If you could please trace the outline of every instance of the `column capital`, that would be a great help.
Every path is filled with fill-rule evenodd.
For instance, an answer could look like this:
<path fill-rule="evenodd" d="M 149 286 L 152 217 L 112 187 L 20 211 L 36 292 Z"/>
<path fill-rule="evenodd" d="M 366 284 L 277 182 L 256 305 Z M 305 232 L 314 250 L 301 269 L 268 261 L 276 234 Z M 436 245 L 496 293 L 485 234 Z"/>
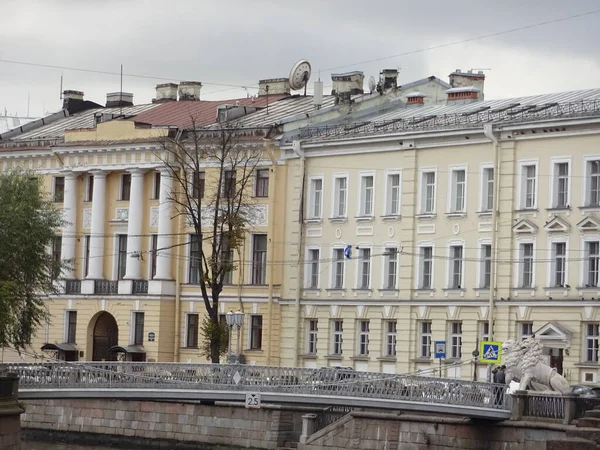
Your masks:
<path fill-rule="evenodd" d="M 78 177 L 78 173 L 75 173 L 73 170 L 69 169 L 64 169 L 59 172 L 66 178 L 64 179 L 75 179 Z"/>
<path fill-rule="evenodd" d="M 156 168 L 156 172 L 157 171 L 161 173 L 161 176 L 166 175 L 170 176 L 173 170 L 173 169 L 166 167 L 163 166 L 161 167 Z"/>
<path fill-rule="evenodd" d="M 130 168 L 125 170 L 128 172 L 132 174 L 133 175 L 143 175 L 147 170 L 148 169 L 140 168 Z"/>
<path fill-rule="evenodd" d="M 101 169 L 93 169 L 88 172 L 91 174 L 95 177 L 100 178 L 105 178 L 109 173 L 110 175 L 110 171 L 106 171 Z"/>

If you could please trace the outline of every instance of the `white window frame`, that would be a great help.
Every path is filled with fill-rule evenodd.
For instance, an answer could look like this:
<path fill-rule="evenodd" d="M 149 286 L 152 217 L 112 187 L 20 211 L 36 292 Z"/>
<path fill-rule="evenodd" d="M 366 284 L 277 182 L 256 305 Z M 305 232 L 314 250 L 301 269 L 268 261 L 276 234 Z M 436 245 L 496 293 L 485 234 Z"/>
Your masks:
<path fill-rule="evenodd" d="M 187 259 L 185 281 L 186 279 L 186 284 L 190 284 L 190 275 L 192 260 L 191 261 L 192 245 L 192 235 L 196 233 L 191 232 L 193 233 L 188 233 L 186 238 L 187 240 Z M 201 239 L 200 237 L 201 241 L 200 245 L 202 245 L 202 237 Z"/>
<path fill-rule="evenodd" d="M 467 212 L 468 192 L 468 165 L 451 165 L 448 169 L 448 187 L 447 210 L 447 214 L 463 214 Z M 456 174 L 464 170 L 464 182 L 463 203 L 462 208 L 456 208 L 456 195 L 458 191 L 457 186 Z"/>
<path fill-rule="evenodd" d="M 480 165 L 480 181 L 479 204 L 479 211 L 491 213 L 493 211 L 495 200 L 495 195 L 496 171 L 493 163 L 484 163 Z M 494 176 L 491 188 L 492 190 L 492 207 L 488 208 L 487 202 L 490 188 L 489 179 L 486 175 L 488 170 L 491 170 Z"/>
<path fill-rule="evenodd" d="M 419 195 L 418 199 L 419 203 L 419 214 L 424 215 L 436 215 L 437 199 L 436 199 L 438 179 L 438 171 L 437 167 L 424 167 L 419 169 Z M 425 180 L 424 178 L 427 173 L 433 173 L 434 175 L 432 207 L 431 211 L 426 211 L 426 197 Z"/>
<path fill-rule="evenodd" d="M 383 321 L 383 351 L 382 353 L 384 357 L 391 358 L 395 358 L 397 354 L 397 319 L 387 319 Z M 394 330 L 390 330 L 391 327 Z"/>
<path fill-rule="evenodd" d="M 600 361 L 600 354 L 599 350 L 600 344 L 600 324 L 597 322 L 583 322 L 584 329 L 582 334 L 583 338 L 582 353 L 582 362 L 597 363 Z M 589 334 L 589 326 L 597 327 L 593 334 Z M 590 349 L 594 352 L 595 350 L 595 356 L 592 352 L 592 359 L 588 356 Z M 592 340 L 592 347 L 589 347 L 589 341 Z"/>
<path fill-rule="evenodd" d="M 131 189 L 133 181 L 132 174 L 131 172 L 127 171 L 124 172 L 119 175 L 119 182 L 118 201 L 128 201 L 127 202 L 131 201 Z M 124 191 L 123 192 L 124 185 L 123 181 L 125 176 L 129 176 L 130 182 L 129 200 L 125 200 L 123 199 L 123 195 Z"/>
<path fill-rule="evenodd" d="M 306 325 L 306 354 L 312 355 L 316 355 L 318 351 L 318 319 L 314 318 L 308 318 L 305 323 Z M 311 351 L 311 347 L 314 343 L 314 351 Z M 314 322 L 315 327 L 313 330 L 311 326 Z"/>
<path fill-rule="evenodd" d="M 465 281 L 465 242 L 462 240 L 452 240 L 447 243 L 447 252 L 448 256 L 447 271 L 447 278 L 446 287 L 449 289 L 464 289 Z M 453 265 L 454 261 L 453 254 L 452 256 L 453 247 L 461 247 L 461 260 L 460 287 L 454 287 L 453 279 L 454 273 L 454 269 Z"/>
<path fill-rule="evenodd" d="M 514 264 L 514 285 L 516 289 L 535 289 L 536 285 L 536 276 L 537 266 L 536 259 L 537 249 L 536 242 L 535 238 L 523 238 L 517 240 L 516 245 L 515 252 L 516 258 L 519 262 L 516 264 Z M 531 287 L 523 287 L 523 273 L 522 269 L 524 268 L 523 258 L 521 254 L 521 244 L 533 244 L 532 267 L 532 274 Z"/>
<path fill-rule="evenodd" d="M 385 172 L 385 190 L 384 201 L 383 216 L 396 217 L 401 216 L 402 200 L 402 169 L 390 169 Z M 399 181 L 398 188 L 398 203 L 397 210 L 394 214 L 391 209 L 392 195 L 391 176 L 398 176 Z"/>
<path fill-rule="evenodd" d="M 381 270 L 382 276 L 381 283 L 382 289 L 398 290 L 399 273 L 400 263 L 400 252 L 399 254 L 400 247 L 397 242 L 386 242 L 382 244 L 384 254 L 382 260 L 383 270 Z M 395 280 L 395 287 L 389 287 L 387 282 L 389 277 L 389 264 L 390 260 L 389 255 L 385 254 L 391 249 L 395 250 L 396 261 Z"/>
<path fill-rule="evenodd" d="M 113 244 L 112 267 L 112 276 L 111 280 L 118 280 L 118 273 L 119 251 L 119 237 L 124 235 L 127 236 L 127 229 L 121 228 L 113 233 Z M 90 245 L 92 244 L 92 240 L 90 240 Z M 126 259 L 126 266 L 127 264 L 127 257 Z"/>
<path fill-rule="evenodd" d="M 433 355 L 432 348 L 433 343 L 432 332 L 432 321 L 428 320 L 421 320 L 417 322 L 418 324 L 418 343 L 417 341 L 418 347 L 417 358 L 422 359 L 431 359 Z M 424 337 L 428 339 L 428 343 L 427 354 L 423 353 L 424 346 L 423 341 Z M 428 332 L 424 332 L 424 325 L 427 324 Z"/>
<path fill-rule="evenodd" d="M 533 321 L 519 321 L 518 323 L 517 321 L 518 327 L 518 331 L 519 341 L 521 341 L 533 335 L 534 328 L 533 325 Z M 524 329 L 524 325 L 527 325 L 528 328 L 530 328 L 531 333 L 523 333 Z"/>
<path fill-rule="evenodd" d="M 321 285 L 321 247 L 317 245 L 312 245 L 307 247 L 305 255 L 305 289 L 319 289 Z M 316 265 L 317 286 L 311 286 L 312 277 L 313 261 L 310 256 L 312 251 L 316 251 L 318 255 L 317 266 Z"/>
<path fill-rule="evenodd" d="M 69 341 L 69 327 L 70 323 L 69 318 L 71 312 L 75 312 L 77 314 L 78 311 L 75 309 L 66 309 L 63 316 L 64 318 L 63 342 L 67 343 L 71 343 Z M 75 334 L 75 342 L 77 339 L 77 321 L 76 319 Z"/>
<path fill-rule="evenodd" d="M 136 313 L 140 313 L 144 314 L 144 329 L 142 333 L 142 346 L 145 341 L 146 321 L 145 311 L 136 309 L 130 311 L 130 321 L 131 325 L 130 330 L 130 340 L 129 338 L 130 345 L 135 345 L 135 334 L 137 326 L 136 317 Z"/>
<path fill-rule="evenodd" d="M 372 289 L 373 283 L 373 251 L 372 244 L 358 244 L 359 250 L 357 250 L 356 265 L 356 279 L 355 286 L 357 290 L 368 290 Z M 370 254 L 369 261 L 369 282 L 368 287 L 362 287 L 363 264 L 362 253 L 363 250 L 369 250 Z"/>
<path fill-rule="evenodd" d="M 348 218 L 348 208 L 349 178 L 350 178 L 348 173 L 337 173 L 333 175 L 332 205 L 332 211 L 331 218 Z M 345 202 L 343 214 L 339 215 L 338 205 L 339 201 L 338 188 L 338 179 L 345 179 L 346 183 L 345 196 Z"/>
<path fill-rule="evenodd" d="M 92 197 L 93 195 L 93 187 L 94 175 L 91 173 L 87 173 L 84 178 L 84 202 L 92 202 L 94 198 L 89 198 L 90 188 L 90 184 L 92 184 Z"/>
<path fill-rule="evenodd" d="M 356 349 L 356 356 L 363 357 L 369 356 L 369 347 L 370 321 L 367 319 L 358 319 L 356 329 L 357 330 Z"/>
<path fill-rule="evenodd" d="M 489 331 L 489 321 L 485 320 L 486 321 L 479 321 L 478 324 L 478 332 L 479 342 L 489 341 L 490 334 Z"/>
<path fill-rule="evenodd" d="M 448 322 L 448 341 L 449 345 L 448 348 L 449 352 L 448 353 L 447 358 L 456 359 L 462 358 L 462 342 L 464 334 L 463 325 L 462 321 L 453 320 Z M 454 325 L 458 325 L 458 330 L 461 332 L 455 332 Z M 455 346 L 453 339 L 457 337 L 457 343 Z"/>
<path fill-rule="evenodd" d="M 571 204 L 571 195 L 572 173 L 572 165 L 570 157 L 554 157 L 550 159 L 551 167 L 551 173 L 549 191 L 551 194 L 549 201 L 549 208 L 552 209 L 569 207 Z M 564 206 L 559 206 L 558 204 L 558 165 L 563 163 L 567 164 L 568 171 L 567 182 L 567 189 L 566 202 Z"/>
<path fill-rule="evenodd" d="M 591 235 L 587 236 L 581 238 L 581 247 L 582 260 L 580 264 L 580 273 L 581 273 L 579 285 L 585 289 L 587 282 L 588 266 L 588 262 L 587 243 L 592 242 L 600 242 L 600 235 L 596 234 Z M 597 284 L 600 286 L 600 268 L 599 271 L 599 279 Z"/>
<path fill-rule="evenodd" d="M 417 253 L 415 257 L 415 264 L 418 269 L 416 272 L 417 276 L 415 280 L 415 289 L 425 289 L 427 290 L 434 289 L 435 285 L 435 244 L 431 240 L 426 242 L 419 242 L 417 245 Z M 423 287 L 423 270 L 421 252 L 422 248 L 431 247 L 432 251 L 431 262 L 431 281 L 429 287 Z"/>
<path fill-rule="evenodd" d="M 325 187 L 324 176 L 321 175 L 317 176 L 313 176 L 309 177 L 308 188 L 308 203 L 307 220 L 319 220 L 323 218 L 323 204 Z M 321 181 L 320 200 L 318 215 L 315 214 L 316 208 L 315 200 L 316 196 L 316 191 L 314 188 L 314 183 L 317 181 Z"/>
<path fill-rule="evenodd" d="M 339 356 L 343 355 L 343 346 L 344 338 L 343 340 L 344 327 L 344 323 L 343 319 L 339 319 L 331 319 L 330 324 L 330 354 L 333 355 Z M 340 351 L 335 353 L 336 348 L 336 336 L 339 336 L 339 343 Z M 341 330 L 337 331 L 335 326 L 337 322 L 341 322 Z"/>
<path fill-rule="evenodd" d="M 366 172 L 359 172 L 359 184 L 358 207 L 358 213 L 357 217 L 374 217 L 375 213 L 376 184 L 376 172 L 372 171 Z M 366 188 L 364 184 L 367 177 L 372 177 L 373 183 L 371 194 L 371 209 L 369 214 L 366 213 L 365 203 L 366 195 Z"/>
<path fill-rule="evenodd" d="M 490 239 L 479 239 L 478 242 L 478 252 L 477 277 L 477 287 L 480 289 L 491 289 L 491 285 L 494 284 L 490 275 L 490 285 L 489 287 L 485 287 L 484 279 L 485 275 L 485 257 L 484 246 L 490 246 L 491 250 L 490 261 L 490 274 L 491 276 L 491 264 L 493 264 L 493 247 Z"/>
<path fill-rule="evenodd" d="M 519 172 L 518 170 L 519 178 L 519 210 L 534 210 L 538 208 L 539 202 L 539 162 L 536 158 L 531 160 L 521 160 L 518 162 Z M 534 197 L 533 206 L 526 206 L 527 187 L 526 186 L 526 168 L 530 166 L 535 166 L 534 190 L 533 195 Z"/>
<path fill-rule="evenodd" d="M 600 153 L 595 155 L 589 155 L 584 157 L 583 172 L 582 195 L 581 197 L 582 201 L 582 206 L 587 207 L 600 207 L 600 205 L 590 205 L 590 196 L 591 172 L 589 168 L 591 162 L 596 161 L 600 161 Z"/>
<path fill-rule="evenodd" d="M 331 270 L 330 289 L 335 289 L 340 290 L 345 289 L 346 285 L 346 269 L 347 265 L 346 263 L 346 259 L 344 255 L 344 248 L 345 248 L 343 244 L 333 244 L 331 252 Z M 335 251 L 339 249 L 342 253 L 342 287 L 336 287 L 336 266 Z"/>
<path fill-rule="evenodd" d="M 568 272 L 569 264 L 569 241 L 568 237 L 549 237 L 548 242 L 548 248 L 547 252 L 548 256 L 547 275 L 547 282 L 546 286 L 553 288 L 561 286 L 555 286 L 554 279 L 555 281 L 555 271 L 556 267 L 555 260 L 554 244 L 558 244 L 561 243 L 565 244 L 564 278 L 563 286 L 569 284 L 568 280 L 569 270 Z"/>

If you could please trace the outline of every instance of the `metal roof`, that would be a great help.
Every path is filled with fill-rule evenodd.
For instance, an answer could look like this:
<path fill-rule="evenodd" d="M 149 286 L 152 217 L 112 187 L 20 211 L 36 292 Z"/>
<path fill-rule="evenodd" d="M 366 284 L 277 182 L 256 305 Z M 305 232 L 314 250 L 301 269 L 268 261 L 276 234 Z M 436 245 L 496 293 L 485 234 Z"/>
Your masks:
<path fill-rule="evenodd" d="M 0 115 L 0 134 L 21 126 L 33 121 L 37 119 L 37 118 Z"/>

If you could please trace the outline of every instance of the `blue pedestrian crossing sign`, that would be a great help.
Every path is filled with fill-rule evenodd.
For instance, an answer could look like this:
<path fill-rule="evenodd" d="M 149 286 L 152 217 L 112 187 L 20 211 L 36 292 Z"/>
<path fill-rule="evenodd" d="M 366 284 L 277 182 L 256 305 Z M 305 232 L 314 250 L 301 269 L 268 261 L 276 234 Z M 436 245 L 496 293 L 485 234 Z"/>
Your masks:
<path fill-rule="evenodd" d="M 444 341 L 435 341 L 434 344 L 434 348 L 435 358 L 439 358 L 441 359 L 446 358 L 446 342 Z"/>
<path fill-rule="evenodd" d="M 480 362 L 484 363 L 495 364 L 499 364 L 501 361 L 501 342 L 493 342 L 483 341 L 480 345 Z"/>

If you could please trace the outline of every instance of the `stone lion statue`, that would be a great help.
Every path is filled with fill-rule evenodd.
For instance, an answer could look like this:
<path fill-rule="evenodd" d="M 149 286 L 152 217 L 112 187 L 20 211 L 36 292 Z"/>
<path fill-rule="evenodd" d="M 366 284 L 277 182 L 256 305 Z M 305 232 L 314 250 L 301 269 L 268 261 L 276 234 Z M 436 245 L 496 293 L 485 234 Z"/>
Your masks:
<path fill-rule="evenodd" d="M 570 393 L 570 387 L 568 381 L 554 369 L 543 362 L 543 351 L 540 342 L 533 336 L 527 338 L 520 342 L 510 340 L 503 343 L 502 348 L 506 370 L 506 384 L 510 384 L 513 380 L 519 382 L 519 390 L 528 390 L 566 394 Z"/>

